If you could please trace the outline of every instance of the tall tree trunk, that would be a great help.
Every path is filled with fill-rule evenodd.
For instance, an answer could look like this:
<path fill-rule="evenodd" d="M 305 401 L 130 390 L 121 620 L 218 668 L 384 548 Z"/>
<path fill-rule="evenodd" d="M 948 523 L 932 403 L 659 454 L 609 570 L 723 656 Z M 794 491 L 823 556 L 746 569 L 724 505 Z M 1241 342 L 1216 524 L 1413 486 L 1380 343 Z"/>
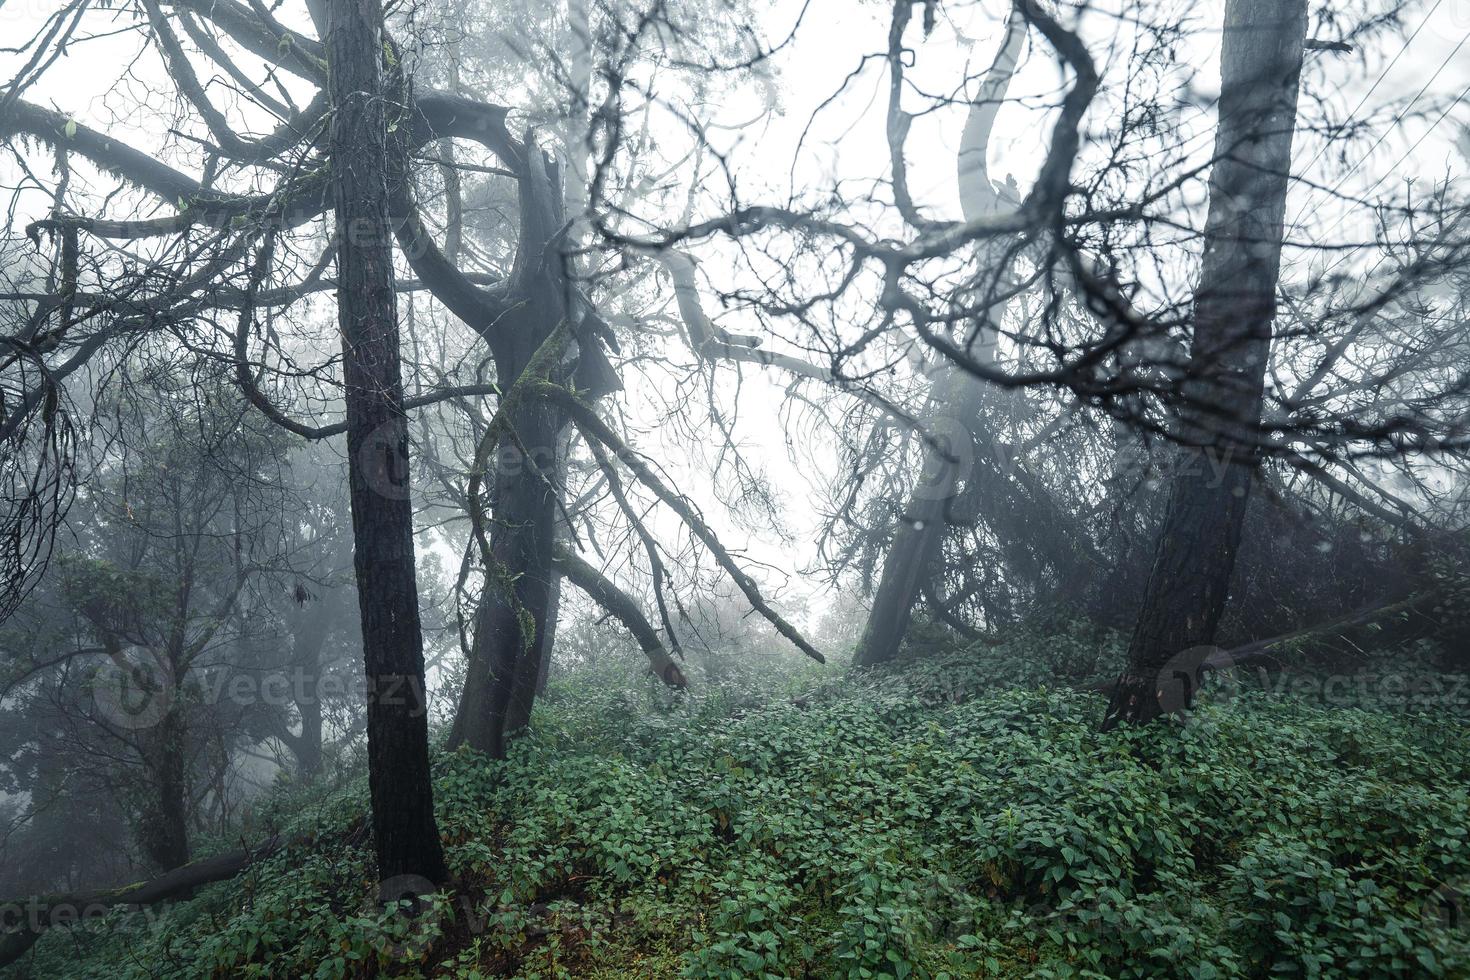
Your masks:
<path fill-rule="evenodd" d="M 527 724 L 533 704 L 541 661 L 546 655 L 553 574 L 551 569 L 556 517 L 556 492 L 552 482 L 560 479 L 560 466 L 554 452 L 563 420 L 560 413 L 543 401 L 532 401 L 519 406 L 509 422 L 515 438 L 503 438 L 492 464 L 495 468 L 491 498 L 490 551 L 496 567 L 486 570 L 487 580 L 476 616 L 468 673 L 450 739 L 451 748 L 463 744 L 497 758 L 504 758 L 507 736 Z M 520 369 L 508 364 L 496 369 L 503 376 L 518 377 Z"/>
<path fill-rule="evenodd" d="M 552 566 L 563 474 L 566 417 L 552 405 L 524 404 L 510 418 L 511 433 L 495 448 L 496 471 L 491 486 L 490 550 L 497 568 L 487 569 L 464 687 L 449 741 L 503 758 L 507 737 L 528 726 L 536 697 L 544 682 L 557 620 L 558 574 Z M 564 319 L 569 320 L 579 348 L 575 379 L 578 389 L 596 399 L 620 386 L 589 325 L 597 316 L 577 294 L 575 260 L 586 234 L 585 210 L 588 202 L 587 131 L 595 57 L 588 0 L 572 0 L 569 7 L 569 105 L 559 132 L 570 171 L 564 187 L 560 168 L 528 141 L 518 186 L 520 224 L 515 263 L 508 280 L 516 302 L 501 319 L 492 344 L 498 381 L 509 390 L 541 344 Z M 527 465 L 523 450 L 532 452 L 534 466 Z"/>
<path fill-rule="evenodd" d="M 465 684 L 449 742 L 451 747 L 463 745 L 503 759 L 508 735 L 525 726 L 531 714 L 541 658 L 547 655 L 547 629 L 554 575 L 552 561 L 559 489 L 563 478 L 559 445 L 566 420 L 555 406 L 540 400 L 525 400 L 509 412 L 507 431 L 498 441 L 491 463 L 489 544 L 493 567 L 486 569 Z M 515 280 L 522 284 L 522 302 L 510 317 L 504 340 L 495 350 L 496 373 L 507 391 L 520 379 L 543 342 L 567 314 L 566 282 L 559 255 L 544 255 L 551 236 L 562 223 L 562 209 L 552 167 L 525 179 L 521 191 L 521 231 Z M 533 251 L 540 259 L 533 273 L 519 268 Z"/>
<path fill-rule="evenodd" d="M 960 485 L 969 475 L 965 461 L 972 457 L 960 443 L 986 438 L 979 430 L 987 387 L 953 365 L 945 365 L 935 382 L 925 423 L 951 444 L 943 448 L 926 445 L 919 481 L 910 496 L 885 559 L 867 623 L 853 661 L 858 666 L 873 666 L 896 657 L 921 588 L 930 580 L 948 528 L 947 510 Z M 996 115 L 1008 89 L 1026 33 L 1025 19 L 1014 8 L 1007 20 L 1001 49 L 969 109 L 957 159 L 957 180 L 965 219 L 974 221 L 1000 204 L 988 172 L 988 147 Z M 1001 310 L 992 310 L 989 323 L 977 325 L 972 340 L 992 354 Z"/>
<path fill-rule="evenodd" d="M 292 746 L 296 764 L 296 778 L 303 784 L 313 784 L 321 775 L 323 760 L 323 717 L 320 697 L 313 693 L 298 705 L 301 727 L 300 738 Z"/>
<path fill-rule="evenodd" d="M 561 491 L 564 484 L 565 411 L 544 399 L 526 399 L 507 413 L 508 431 L 499 440 L 492 460 L 489 543 L 493 566 L 486 573 L 464 687 L 449 742 L 451 747 L 466 745 L 499 759 L 504 755 L 507 737 L 529 723 L 542 662 L 550 655 L 554 570 L 552 566 Z M 532 363 L 534 356 L 559 324 L 569 320 L 580 351 L 573 378 L 578 388 L 597 397 L 616 388 L 616 378 L 585 323 L 594 317 L 575 298 L 567 245 L 562 240 L 567 221 L 559 169 L 531 145 L 519 185 L 520 230 L 515 264 L 509 277 L 517 303 L 503 318 L 493 346 L 497 379 L 509 391 Z M 599 371 L 582 372 L 590 365 L 599 365 Z M 570 369 L 564 361 L 555 370 Z"/>
<path fill-rule="evenodd" d="M 538 698 L 545 694 L 550 674 L 550 665 L 558 628 L 561 608 L 562 575 L 554 570 L 550 588 L 550 593 L 546 624 L 543 631 L 544 639 L 535 685 L 535 693 Z"/>
<path fill-rule="evenodd" d="M 1202 271 L 1196 294 L 1190 372 L 1180 431 L 1184 445 L 1129 653 L 1129 663 L 1104 718 L 1103 728 L 1143 723 L 1183 706 L 1198 679 L 1187 663 L 1181 671 L 1170 670 L 1171 662 L 1212 641 L 1226 601 L 1253 478 L 1259 463 L 1258 429 L 1272 333 L 1307 15 L 1307 0 L 1227 0 L 1222 46 L 1222 86 Z"/>
<path fill-rule="evenodd" d="M 152 783 L 153 798 L 145 808 L 139 835 L 142 847 L 149 860 L 161 871 L 166 872 L 190 863 L 189 827 L 189 790 L 187 764 L 186 727 L 181 705 L 174 702 L 155 726 L 139 734 L 143 745 L 146 769 Z"/>
<path fill-rule="evenodd" d="M 296 761 L 296 778 L 303 783 L 313 783 L 320 774 L 323 758 L 323 717 L 321 700 L 322 678 L 322 652 L 343 601 L 340 593 L 346 590 L 336 589 L 295 611 L 290 618 L 292 637 L 292 665 L 302 678 L 310 682 L 310 686 L 295 703 L 301 730 L 298 736 L 286 731 L 281 735 Z"/>
<path fill-rule="evenodd" d="M 427 708 L 407 464 L 407 428 L 404 413 L 389 213 L 387 124 L 381 66 L 383 57 L 382 12 L 379 0 L 329 0 L 326 46 L 332 114 L 330 149 L 337 233 L 338 315 L 342 338 L 353 541 L 368 692 L 367 735 L 374 836 L 380 880 L 412 874 L 439 883 L 449 878 L 434 817 L 428 753 Z"/>
<path fill-rule="evenodd" d="M 894 659 L 906 633 L 915 601 L 931 574 L 949 527 L 949 509 L 962 480 L 968 478 L 973 452 L 972 425 L 980 419 L 985 387 L 958 369 L 950 365 L 937 383 L 927 420 L 928 426 L 945 430 L 929 433 L 941 446 L 926 445 L 920 479 L 911 493 L 886 556 L 862 638 L 854 656 L 855 666 L 873 666 Z"/>
<path fill-rule="evenodd" d="M 534 698 L 544 695 L 550 675 L 550 667 L 560 619 L 563 582 L 562 563 L 554 558 L 549 586 L 549 594 L 535 681 Z M 565 426 L 558 439 L 557 446 L 558 475 L 557 484 L 558 493 L 565 488 L 564 464 L 572 449 L 572 426 Z M 554 547 L 559 555 L 572 534 L 562 502 L 558 500 L 554 529 Z M 530 702 L 528 702 L 523 725 L 529 723 Z"/>
<path fill-rule="evenodd" d="M 548 405 L 540 405 L 541 414 L 536 426 L 538 437 L 543 433 L 549 437 L 546 443 L 547 461 L 536 460 L 542 471 L 540 475 L 528 474 L 521 479 L 534 479 L 535 487 L 521 486 L 517 492 L 530 498 L 534 520 L 528 521 L 519 535 L 526 550 L 526 566 L 521 576 L 527 587 L 519 593 L 519 600 L 534 621 L 534 635 L 518 662 L 511 684 L 506 712 L 505 731 L 511 735 L 528 727 L 545 664 L 550 659 L 556 621 L 559 573 L 553 567 L 555 543 L 558 532 L 560 491 L 563 478 L 562 444 L 565 419 Z"/>

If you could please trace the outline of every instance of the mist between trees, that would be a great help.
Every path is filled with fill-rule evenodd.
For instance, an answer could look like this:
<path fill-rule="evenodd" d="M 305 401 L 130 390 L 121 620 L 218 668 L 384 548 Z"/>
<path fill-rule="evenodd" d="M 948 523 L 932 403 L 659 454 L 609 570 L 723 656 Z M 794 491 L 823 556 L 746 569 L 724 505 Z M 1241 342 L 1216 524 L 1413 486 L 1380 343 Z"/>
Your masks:
<path fill-rule="evenodd" d="M 47 970 L 65 928 L 104 948 L 143 914 L 147 969 L 270 975 L 269 955 L 324 976 L 542 974 L 637 970 L 694 975 L 940 976 L 1086 968 L 1108 975 L 1453 974 L 1470 962 L 1459 910 L 1470 689 L 1470 124 L 1470 22 L 1461 0 L 908 0 L 782 4 L 752 0 L 61 0 L 0 5 L 0 178 L 7 192 L 0 309 L 0 736 L 0 967 Z M 755 766 L 714 752 L 697 778 L 664 756 L 701 725 L 714 745 L 766 717 L 779 730 L 806 711 L 802 753 L 846 759 L 869 722 L 916 756 L 890 783 L 920 795 L 970 775 L 928 770 L 935 753 L 997 743 L 1040 784 L 1052 764 L 1080 798 L 1109 778 L 1134 810 L 1087 831 L 1096 811 L 1035 835 L 1005 801 L 975 799 L 968 823 L 941 800 L 904 810 L 904 842 L 780 802 L 825 794 L 825 778 L 772 765 L 766 818 L 732 807 Z M 1232 738 L 1273 759 L 1292 738 L 1363 801 L 1386 792 L 1421 801 L 1397 822 L 1353 832 L 1271 817 L 1219 771 Z M 611 802 L 625 779 L 685 780 L 663 805 L 619 803 L 636 842 L 660 819 L 712 844 L 662 854 L 637 892 L 634 857 L 515 835 L 587 788 L 536 781 L 593 756 Z M 1258 785 L 1287 798 L 1317 781 L 1281 765 Z M 317 876 L 292 898 L 274 871 L 294 860 Z M 1351 901 L 1378 908 L 1369 939 L 1342 918 Z M 777 813 L 795 850 L 832 838 L 841 854 L 790 859 Z M 1018 721 L 1052 757 L 1008 740 Z M 1278 885 L 1322 880 L 1307 898 Z"/>

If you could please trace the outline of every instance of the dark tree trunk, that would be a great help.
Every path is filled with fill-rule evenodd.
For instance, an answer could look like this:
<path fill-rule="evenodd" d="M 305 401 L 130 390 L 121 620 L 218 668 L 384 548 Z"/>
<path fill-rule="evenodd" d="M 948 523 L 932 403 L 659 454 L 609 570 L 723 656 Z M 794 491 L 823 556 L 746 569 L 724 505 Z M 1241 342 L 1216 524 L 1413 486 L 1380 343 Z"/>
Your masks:
<path fill-rule="evenodd" d="M 426 697 L 407 465 L 407 428 L 402 406 L 402 384 L 388 205 L 387 101 L 382 82 L 382 11 L 378 0 L 329 0 L 327 48 L 332 119 L 330 143 L 337 235 L 339 327 L 342 335 L 353 538 L 368 694 L 367 733 L 374 835 L 380 879 L 413 874 L 437 883 L 449 878 L 434 817 L 428 753 Z"/>
<path fill-rule="evenodd" d="M 322 707 L 319 697 L 312 695 L 297 707 L 300 713 L 301 729 L 300 738 L 293 748 L 297 766 L 297 779 L 304 784 L 314 783 L 321 775 L 323 759 L 323 728 Z"/>
<path fill-rule="evenodd" d="M 501 437 L 491 461 L 489 546 L 494 567 L 488 569 L 475 626 L 465 684 L 449 742 L 452 748 L 462 744 L 502 759 L 508 736 L 528 725 L 543 661 L 550 655 L 554 571 L 552 565 L 563 471 L 565 412 L 543 399 L 525 399 L 507 413 L 508 434 Z M 538 350 L 562 321 L 582 315 L 573 308 L 567 258 L 559 241 L 566 223 L 557 167 L 529 145 L 519 187 L 520 230 L 515 263 L 509 278 L 517 301 L 504 317 L 491 343 L 498 380 L 507 391 L 523 376 Z M 579 372 L 588 362 L 596 343 L 574 326 L 580 349 Z M 578 377 L 579 387 L 596 389 Z"/>
<path fill-rule="evenodd" d="M 505 732 L 513 734 L 526 728 L 529 724 L 544 664 L 550 658 L 554 632 L 557 576 L 552 566 L 558 519 L 559 488 L 562 477 L 559 447 L 564 420 L 550 405 L 534 404 L 526 407 L 540 410 L 540 416 L 532 427 L 538 439 L 547 438 L 543 444 L 545 459 L 536 460 L 542 471 L 540 476 L 529 472 L 519 476 L 519 485 L 509 492 L 518 502 L 516 508 L 506 508 L 511 513 L 525 508 L 528 518 L 511 537 L 516 540 L 508 546 L 523 562 L 517 585 L 517 599 L 535 626 L 529 644 L 522 636 L 520 646 L 522 652 L 511 680 L 506 710 Z"/>
<path fill-rule="evenodd" d="M 533 705 L 541 660 L 547 655 L 547 626 L 552 594 L 552 560 L 556 514 L 556 493 L 552 481 L 560 479 L 560 467 L 554 451 L 563 421 L 561 413 L 545 402 L 533 401 L 521 405 L 509 421 L 516 440 L 503 439 L 495 455 L 491 500 L 490 550 L 496 567 L 487 571 L 487 580 L 475 621 L 475 631 L 463 694 L 450 739 L 451 748 L 463 744 L 496 758 L 504 758 L 507 735 L 526 726 Z M 517 378 L 525 363 L 516 368 L 510 365 L 497 369 Z"/>
<path fill-rule="evenodd" d="M 139 840 L 147 857 L 161 871 L 170 871 L 190 862 L 190 849 L 188 832 L 190 792 L 188 782 L 185 722 L 179 705 L 175 704 L 165 713 L 156 726 L 141 733 L 147 769 L 153 783 L 154 797 L 144 811 Z"/>
<path fill-rule="evenodd" d="M 550 668 L 560 619 L 563 579 L 559 557 L 554 557 L 549 589 L 548 605 L 535 681 L 534 697 L 545 695 L 550 673 Z M 569 533 L 564 509 L 558 504 L 556 519 L 554 548 L 557 556 L 564 552 Z M 559 464 L 564 463 L 570 451 L 572 430 L 569 426 L 564 429 L 558 442 L 557 457 Z M 559 465 L 558 471 L 559 477 L 558 487 L 564 486 L 564 476 Z M 529 722 L 529 706 L 525 723 Z"/>
<path fill-rule="evenodd" d="M 1190 378 L 1180 432 L 1187 449 L 1182 453 L 1129 653 L 1129 664 L 1112 698 L 1102 727 L 1143 723 L 1184 706 L 1193 690 L 1189 671 L 1171 671 L 1171 662 L 1212 641 L 1226 601 L 1252 482 L 1259 462 L 1258 430 L 1273 323 L 1306 23 L 1306 0 L 1227 0 L 1222 47 L 1222 90 L 1202 271 L 1195 302 Z"/>

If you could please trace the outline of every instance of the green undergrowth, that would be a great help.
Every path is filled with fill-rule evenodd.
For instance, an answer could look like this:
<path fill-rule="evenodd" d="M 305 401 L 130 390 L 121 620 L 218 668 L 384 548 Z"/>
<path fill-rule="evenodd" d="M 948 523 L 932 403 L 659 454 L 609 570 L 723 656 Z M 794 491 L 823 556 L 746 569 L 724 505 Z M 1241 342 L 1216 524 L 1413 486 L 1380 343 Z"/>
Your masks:
<path fill-rule="evenodd" d="M 617 660 L 564 677 L 506 763 L 448 752 L 436 756 L 437 815 L 460 887 L 411 918 L 375 908 L 361 784 L 327 799 L 285 795 L 274 803 L 287 833 L 314 832 L 318 838 L 150 918 L 122 917 L 40 942 L 31 968 L 38 977 L 521 977 L 1470 976 L 1470 937 L 1462 894 L 1470 889 L 1470 729 L 1453 713 L 1329 707 L 1280 693 L 1244 692 L 1178 723 L 1103 735 L 1094 731 L 1104 704 L 1097 695 L 1031 685 L 1045 650 L 955 653 L 867 675 L 750 671 L 703 694 L 677 696 L 632 683 Z"/>

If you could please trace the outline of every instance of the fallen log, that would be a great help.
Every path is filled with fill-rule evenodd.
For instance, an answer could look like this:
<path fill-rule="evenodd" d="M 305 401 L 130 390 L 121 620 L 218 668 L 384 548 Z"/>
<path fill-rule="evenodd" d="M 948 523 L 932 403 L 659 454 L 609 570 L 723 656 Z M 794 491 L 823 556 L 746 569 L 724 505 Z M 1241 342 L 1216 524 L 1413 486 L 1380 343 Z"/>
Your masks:
<path fill-rule="evenodd" d="M 140 908 L 187 896 L 196 888 L 235 877 L 281 849 L 287 841 L 279 835 L 274 835 L 259 844 L 192 862 L 148 880 L 120 887 L 67 894 L 36 896 L 20 900 L 0 902 L 0 968 L 22 957 L 50 927 L 65 928 L 96 919 L 120 907 Z"/>
<path fill-rule="evenodd" d="M 1202 666 L 1208 670 L 1221 670 L 1236 666 L 1260 666 L 1280 668 L 1286 665 L 1279 655 L 1292 645 L 1304 642 L 1321 642 L 1341 637 L 1351 630 L 1378 622 L 1396 615 L 1410 613 L 1431 605 L 1439 599 L 1439 593 L 1432 591 L 1357 610 L 1323 624 L 1307 627 L 1269 638 L 1245 644 L 1226 651 L 1220 651 L 1206 658 Z"/>
<path fill-rule="evenodd" d="M 1177 656 L 1166 668 L 1171 677 L 1160 677 L 1159 683 L 1182 683 L 1184 706 L 1188 706 L 1208 675 L 1239 667 L 1254 667 L 1264 670 L 1281 670 L 1287 665 L 1281 655 L 1292 645 L 1304 642 L 1319 642 L 1339 637 L 1351 630 L 1403 613 L 1409 613 L 1433 604 L 1439 597 L 1439 593 L 1431 591 L 1364 608 L 1326 622 L 1227 649 L 1200 648 L 1196 657 Z M 1086 687 L 1090 691 L 1110 696 L 1118 683 L 1116 679 Z"/>

